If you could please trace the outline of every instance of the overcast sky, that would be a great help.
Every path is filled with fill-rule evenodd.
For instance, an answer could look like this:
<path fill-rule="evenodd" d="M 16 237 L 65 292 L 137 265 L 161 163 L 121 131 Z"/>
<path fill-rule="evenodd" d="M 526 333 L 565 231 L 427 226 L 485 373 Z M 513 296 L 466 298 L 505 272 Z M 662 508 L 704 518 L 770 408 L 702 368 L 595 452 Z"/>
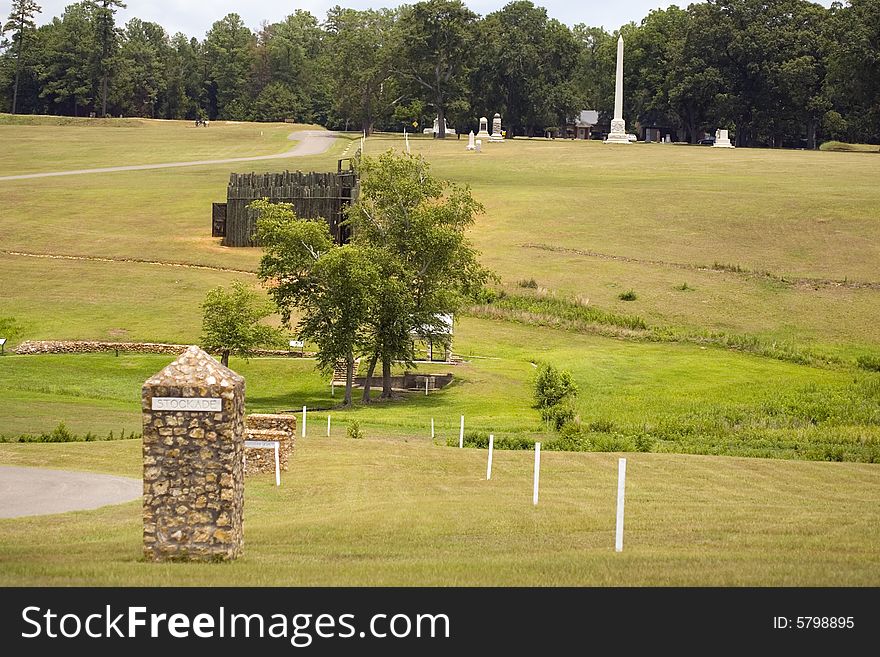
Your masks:
<path fill-rule="evenodd" d="M 171 34 L 181 31 L 190 36 L 203 37 L 213 22 L 232 12 L 238 13 L 249 27 L 257 28 L 263 20 L 276 23 L 297 9 L 308 10 L 321 21 L 326 15 L 327 9 L 335 5 L 361 9 L 365 8 L 394 7 L 404 4 L 413 4 L 414 0 L 406 2 L 394 0 L 207 0 L 128 0 L 126 9 L 118 11 L 117 21 L 121 24 L 134 17 L 159 23 Z M 629 21 L 639 22 L 652 9 L 672 5 L 687 6 L 691 1 L 675 3 L 658 0 L 533 0 L 538 5 L 547 8 L 549 15 L 569 25 L 583 23 L 612 30 Z M 53 16 L 60 16 L 65 6 L 73 3 L 69 0 L 37 0 L 43 10 L 38 23 L 48 23 Z M 464 0 L 471 9 L 483 16 L 502 7 L 510 0 Z M 0 0 L 0 19 L 8 15 L 11 4 L 10 0 Z"/>

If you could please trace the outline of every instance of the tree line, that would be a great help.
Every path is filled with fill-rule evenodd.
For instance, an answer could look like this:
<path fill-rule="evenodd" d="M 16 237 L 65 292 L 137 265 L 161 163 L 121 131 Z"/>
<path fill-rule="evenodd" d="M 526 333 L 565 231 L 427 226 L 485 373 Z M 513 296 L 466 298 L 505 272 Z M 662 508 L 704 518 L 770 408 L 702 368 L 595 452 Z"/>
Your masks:
<path fill-rule="evenodd" d="M 86 0 L 72 4 L 45 26 L 35 25 L 41 7 L 33 0 L 13 0 L 0 48 L 0 110 L 16 113 L 133 116 L 160 118 L 315 122 L 334 129 L 393 130 L 430 128 L 436 116 L 461 132 L 475 128 L 479 117 L 501 112 L 509 135 L 531 135 L 559 129 L 583 109 L 598 109 L 603 124 L 612 117 L 617 36 L 625 37 L 625 117 L 629 126 L 656 126 L 692 142 L 718 127 L 731 129 L 737 145 L 814 146 L 821 139 L 880 143 L 880 0 L 850 0 L 827 7 L 801 0 L 715 0 L 651 11 L 639 24 L 630 23 L 613 32 L 581 24 L 569 28 L 528 0 L 516 0 L 482 18 L 459 0 L 428 0 L 392 9 L 362 11 L 334 6 L 322 20 L 303 10 L 253 31 L 234 13 L 216 21 L 202 40 L 179 33 L 170 36 L 161 25 L 134 18 L 121 27 L 114 18 L 122 0 Z"/>

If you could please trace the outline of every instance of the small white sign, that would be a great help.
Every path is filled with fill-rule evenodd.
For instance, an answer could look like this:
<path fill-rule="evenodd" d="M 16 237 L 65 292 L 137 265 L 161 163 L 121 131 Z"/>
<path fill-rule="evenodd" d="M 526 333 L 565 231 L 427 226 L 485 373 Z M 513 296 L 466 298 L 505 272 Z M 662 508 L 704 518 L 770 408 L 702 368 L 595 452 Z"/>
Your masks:
<path fill-rule="evenodd" d="M 212 412 L 222 412 L 222 398 L 187 398 L 165 397 L 153 397 L 151 410 L 166 411 Z"/>
<path fill-rule="evenodd" d="M 0 338 L 0 346 L 5 345 L 5 344 L 7 340 L 6 338 Z"/>
<path fill-rule="evenodd" d="M 289 346 L 293 348 L 303 348 L 304 346 L 304 341 L 292 340 L 289 342 Z"/>

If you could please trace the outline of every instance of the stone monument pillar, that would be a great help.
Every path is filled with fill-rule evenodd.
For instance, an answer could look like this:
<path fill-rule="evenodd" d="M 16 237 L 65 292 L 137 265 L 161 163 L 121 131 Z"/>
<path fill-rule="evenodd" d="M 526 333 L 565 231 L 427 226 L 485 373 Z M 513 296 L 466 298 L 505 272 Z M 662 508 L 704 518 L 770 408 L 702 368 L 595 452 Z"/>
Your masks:
<path fill-rule="evenodd" d="M 483 140 L 488 140 L 490 136 L 488 132 L 488 119 L 485 117 L 481 117 L 479 124 L 479 130 L 476 136 L 476 139 Z"/>
<path fill-rule="evenodd" d="M 728 134 L 728 130 L 717 129 L 716 131 L 715 140 L 712 147 L 721 148 L 735 148 L 730 141 Z"/>
<path fill-rule="evenodd" d="M 491 136 L 489 138 L 489 142 L 496 143 L 500 143 L 504 141 L 504 138 L 502 134 L 502 122 L 500 114 L 496 113 L 493 118 L 493 128 Z"/>
<path fill-rule="evenodd" d="M 475 135 L 473 131 L 470 131 L 469 136 L 468 144 L 465 150 L 472 151 L 476 150 Z"/>
<path fill-rule="evenodd" d="M 614 117 L 611 123 L 611 131 L 604 143 L 630 143 L 626 133 L 625 121 L 623 118 L 623 58 L 624 42 L 621 34 L 618 39 L 617 48 L 617 55 L 615 97 Z"/>
<path fill-rule="evenodd" d="M 245 423 L 244 415 L 245 383 L 242 377 L 219 363 L 198 347 L 192 346 L 170 365 L 146 381 L 142 387 L 144 483 L 143 510 L 143 549 L 147 560 L 217 561 L 234 559 L 241 554 L 243 542 L 244 455 Z"/>

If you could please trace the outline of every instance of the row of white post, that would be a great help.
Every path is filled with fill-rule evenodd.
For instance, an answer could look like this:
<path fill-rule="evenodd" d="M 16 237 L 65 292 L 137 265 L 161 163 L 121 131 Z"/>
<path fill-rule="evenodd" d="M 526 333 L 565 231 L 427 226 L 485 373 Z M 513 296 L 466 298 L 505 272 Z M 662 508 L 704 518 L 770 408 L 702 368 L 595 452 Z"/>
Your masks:
<path fill-rule="evenodd" d="M 620 458 L 618 464 L 618 479 L 615 548 L 616 552 L 622 552 L 623 546 L 624 511 L 625 497 L 626 459 Z M 537 506 L 539 499 L 540 467 L 541 455 L 541 442 L 535 442 L 535 450 L 533 487 L 533 505 Z M 492 474 L 492 467 L 494 447 L 494 435 L 489 435 L 487 471 L 486 479 L 490 481 Z M 463 449 L 464 437 L 465 416 L 461 415 L 460 420 L 459 449 Z M 307 424 L 307 407 L 303 405 L 302 416 L 302 437 L 306 438 Z M 327 422 L 327 436 L 330 437 L 331 427 L 331 417 L 328 413 Z M 435 438 L 435 427 L 434 418 L 431 418 L 431 439 Z"/>
<path fill-rule="evenodd" d="M 623 552 L 623 540 L 625 493 L 626 458 L 619 458 L 618 465 L 617 509 L 616 514 L 615 547 L 616 552 Z M 541 452 L 541 443 L 536 441 L 535 447 L 533 486 L 533 505 L 537 507 L 539 498 Z M 491 480 L 494 450 L 494 435 L 489 434 L 486 480 Z M 461 415 L 459 448 L 463 448 L 464 423 L 464 416 Z M 431 430 L 432 440 L 434 437 L 434 418 L 431 422 Z"/>

